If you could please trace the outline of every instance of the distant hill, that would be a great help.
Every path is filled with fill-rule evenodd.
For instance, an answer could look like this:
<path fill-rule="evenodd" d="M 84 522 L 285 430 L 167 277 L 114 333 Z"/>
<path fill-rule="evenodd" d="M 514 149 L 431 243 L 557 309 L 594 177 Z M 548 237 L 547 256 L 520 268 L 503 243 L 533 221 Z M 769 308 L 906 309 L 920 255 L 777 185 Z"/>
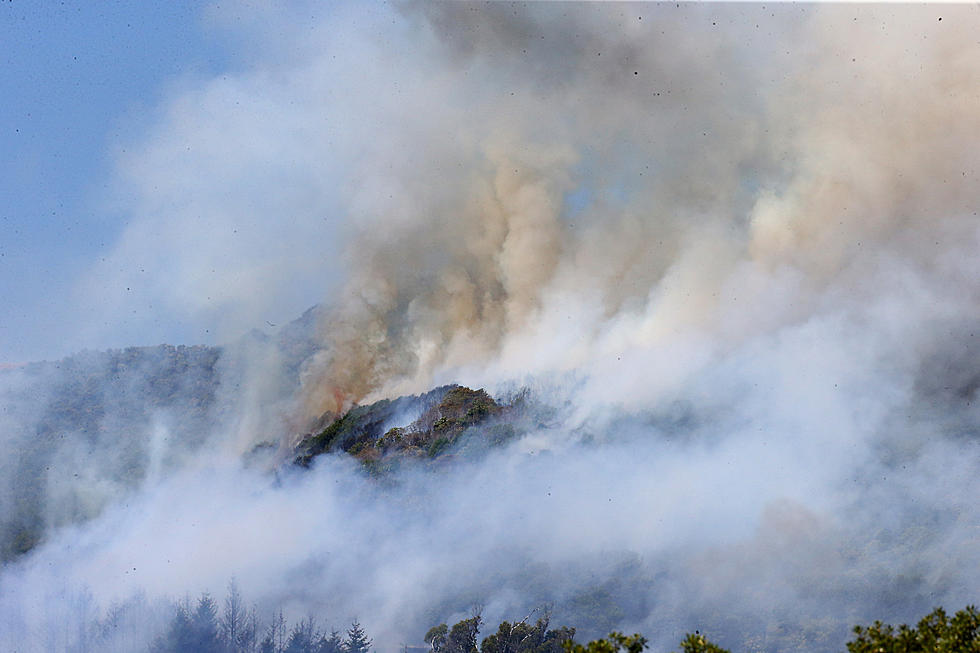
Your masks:
<path fill-rule="evenodd" d="M 35 547 L 51 528 L 88 519 L 98 514 L 108 503 L 135 489 L 153 469 L 163 473 L 203 446 L 219 424 L 235 417 L 235 411 L 241 410 L 239 386 L 248 379 L 250 360 L 261 359 L 262 375 L 275 377 L 275 384 L 267 384 L 269 402 L 292 395 L 299 387 L 299 371 L 304 361 L 318 350 L 316 329 L 322 309 L 315 305 L 272 337 L 256 330 L 223 347 L 161 345 L 76 354 L 63 359 L 0 368 L 0 465 L 0 561 L 6 561 Z"/>
<path fill-rule="evenodd" d="M 406 396 L 355 407 L 342 416 L 327 416 L 325 428 L 302 439 L 295 449 L 295 463 L 307 467 L 316 456 L 329 452 L 345 452 L 356 457 L 371 470 L 377 472 L 389 471 L 408 460 L 425 461 L 443 457 L 465 447 L 470 451 L 507 442 L 529 428 L 536 416 L 525 395 L 520 395 L 509 404 L 500 404 L 483 389 L 476 390 L 456 385 L 440 387 L 418 396 Z"/>

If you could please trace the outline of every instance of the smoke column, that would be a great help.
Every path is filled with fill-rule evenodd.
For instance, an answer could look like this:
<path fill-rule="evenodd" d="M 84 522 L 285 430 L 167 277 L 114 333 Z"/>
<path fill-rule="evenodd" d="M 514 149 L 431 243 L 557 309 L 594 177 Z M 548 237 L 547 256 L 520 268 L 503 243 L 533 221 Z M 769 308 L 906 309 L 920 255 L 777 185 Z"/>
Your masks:
<path fill-rule="evenodd" d="M 313 410 L 340 410 L 335 397 L 357 400 L 395 388 L 422 389 L 468 365 L 500 367 L 503 374 L 599 364 L 620 348 L 646 349 L 673 336 L 702 332 L 724 345 L 812 317 L 831 292 L 839 306 L 904 289 L 884 268 L 890 260 L 917 275 L 939 282 L 934 266 L 976 235 L 976 155 L 970 141 L 978 126 L 973 9 L 959 8 L 942 23 L 933 9 L 796 7 L 536 6 L 525 8 L 418 5 L 408 10 L 408 18 L 432 40 L 414 97 L 439 98 L 427 112 L 397 106 L 403 124 L 356 175 L 347 266 L 350 275 L 323 330 L 330 358 L 308 383 Z M 959 290 L 975 297 L 969 271 L 950 271 Z"/>
<path fill-rule="evenodd" d="M 233 574 L 264 609 L 360 618 L 385 651 L 483 603 L 487 621 L 518 618 L 544 602 L 591 635 L 613 628 L 647 632 L 656 650 L 670 650 L 686 631 L 707 630 L 732 649 L 790 641 L 801 650 L 841 650 L 849 625 L 862 620 L 908 621 L 941 604 L 951 611 L 976 600 L 980 580 L 979 435 L 980 153 L 980 14 L 975 6 L 596 4 L 537 3 L 530 6 L 408 3 L 369 11 L 342 6 L 323 19 L 259 8 L 245 29 L 265 53 L 232 80 L 186 89 L 134 158 L 141 163 L 117 182 L 155 206 L 174 206 L 178 222 L 244 186 L 240 179 L 156 184 L 185 153 L 176 144 L 218 125 L 235 100 L 251 105 L 212 147 L 229 161 L 239 155 L 237 141 L 275 116 L 286 142 L 244 154 L 248 169 L 281 171 L 305 161 L 302 189 L 276 174 L 234 199 L 236 207 L 253 193 L 273 209 L 321 199 L 342 212 L 321 253 L 330 263 L 289 264 L 301 283 L 320 273 L 327 291 L 318 352 L 304 362 L 293 420 L 309 420 L 365 402 L 455 382 L 499 392 L 524 384 L 556 411 L 553 422 L 484 458 L 432 473 L 407 470 L 385 487 L 364 478 L 350 459 L 327 455 L 306 473 L 284 468 L 275 482 L 216 446 L 80 527 L 67 529 L 3 572 L 0 596 L 8 641 L 35 641 L 71 609 L 64 597 L 81 587 L 102 607 L 142 591 L 154 598 L 222 588 Z M 196 256 L 174 253 L 180 276 L 159 286 L 168 303 L 193 311 Z M 92 279 L 128 261 L 149 242 L 148 216 Z M 279 433 L 265 432 L 212 433 L 213 441 L 259 442 Z M 271 267 L 291 254 L 272 246 L 257 259 Z M 246 300 L 245 283 L 235 279 L 226 294 Z"/>

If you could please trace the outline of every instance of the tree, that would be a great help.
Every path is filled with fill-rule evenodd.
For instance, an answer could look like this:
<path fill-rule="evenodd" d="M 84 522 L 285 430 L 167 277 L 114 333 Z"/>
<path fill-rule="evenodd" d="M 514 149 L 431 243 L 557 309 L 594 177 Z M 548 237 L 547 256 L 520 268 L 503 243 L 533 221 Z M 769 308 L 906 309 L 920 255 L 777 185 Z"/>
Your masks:
<path fill-rule="evenodd" d="M 424 638 L 424 642 L 430 645 L 432 653 L 440 653 L 445 645 L 448 633 L 448 625 L 444 623 L 429 629 Z"/>
<path fill-rule="evenodd" d="M 320 642 L 317 653 L 343 653 L 344 649 L 344 644 L 339 632 L 337 630 L 333 629 L 328 637 L 323 638 Z"/>
<path fill-rule="evenodd" d="M 980 613 L 975 606 L 968 606 L 957 612 L 951 620 L 942 608 L 937 608 L 919 622 L 915 629 L 903 624 L 896 628 L 876 620 L 871 627 L 856 626 L 853 631 L 857 637 L 846 644 L 849 653 L 980 653 Z"/>
<path fill-rule="evenodd" d="M 221 640 L 218 628 L 217 605 L 209 593 L 205 592 L 200 598 L 191 619 L 192 640 L 190 650 L 196 653 L 221 653 Z"/>
<path fill-rule="evenodd" d="M 286 624 L 281 607 L 278 612 L 274 613 L 272 621 L 266 631 L 259 648 L 261 653 L 281 653 L 285 650 L 286 632 Z"/>
<path fill-rule="evenodd" d="M 619 653 L 623 650 L 627 653 L 640 653 L 647 648 L 647 639 L 639 634 L 628 636 L 614 631 L 606 638 L 591 641 L 586 646 L 570 641 L 565 642 L 564 647 L 566 653 Z"/>
<path fill-rule="evenodd" d="M 236 581 L 233 577 L 229 582 L 228 589 L 220 622 L 222 638 L 227 643 L 227 650 L 233 653 L 241 653 L 248 650 L 248 638 L 246 633 L 248 617 L 243 598 Z"/>
<path fill-rule="evenodd" d="M 241 653 L 250 653 L 255 650 L 258 634 L 258 619 L 254 605 L 247 613 L 243 626 L 239 634 L 237 651 Z"/>
<path fill-rule="evenodd" d="M 291 632 L 285 649 L 285 653 L 317 653 L 319 641 L 323 637 L 317 628 L 313 617 L 307 617 L 294 626 Z"/>
<path fill-rule="evenodd" d="M 726 650 L 707 640 L 698 630 L 693 633 L 688 633 L 682 641 L 680 645 L 683 653 L 730 653 Z"/>
<path fill-rule="evenodd" d="M 357 620 L 355 619 L 347 633 L 347 637 L 343 644 L 344 653 L 369 653 L 372 642 L 367 636 L 365 632 Z"/>
<path fill-rule="evenodd" d="M 189 598 L 186 602 L 174 604 L 174 615 L 165 633 L 156 639 L 152 648 L 153 653 L 174 653 L 189 650 L 193 643 L 191 620 L 188 607 Z"/>
<path fill-rule="evenodd" d="M 166 632 L 155 641 L 152 647 L 153 653 L 222 653 L 222 640 L 218 632 L 217 609 L 216 603 L 206 591 L 198 601 L 194 610 L 190 610 L 188 598 L 174 606 L 174 615 Z"/>
<path fill-rule="evenodd" d="M 441 651 L 443 653 L 478 653 L 477 640 L 482 619 L 479 613 L 470 618 L 460 621 L 451 628 Z"/>
<path fill-rule="evenodd" d="M 511 625 L 509 621 L 504 621 L 499 625 L 497 633 L 492 634 L 485 638 L 481 645 L 481 653 L 515 653 L 519 650 L 524 638 L 518 630 L 520 626 L 525 625 L 522 621 L 515 625 Z"/>
<path fill-rule="evenodd" d="M 564 649 L 564 642 L 573 640 L 575 628 L 562 627 L 556 630 L 548 630 L 550 618 L 546 615 L 532 626 L 523 621 L 517 623 L 513 625 L 506 621 L 501 623 L 497 632 L 484 639 L 481 645 L 481 653 L 561 653 Z"/>

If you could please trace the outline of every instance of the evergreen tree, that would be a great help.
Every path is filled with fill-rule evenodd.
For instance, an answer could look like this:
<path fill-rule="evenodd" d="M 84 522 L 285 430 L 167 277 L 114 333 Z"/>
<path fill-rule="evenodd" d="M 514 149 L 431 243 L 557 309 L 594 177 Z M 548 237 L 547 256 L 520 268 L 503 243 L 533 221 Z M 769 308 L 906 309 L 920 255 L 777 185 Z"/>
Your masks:
<path fill-rule="evenodd" d="M 322 637 L 317 628 L 315 621 L 311 616 L 302 620 L 294 626 L 291 632 L 285 649 L 285 653 L 316 653 L 319 641 Z"/>
<path fill-rule="evenodd" d="M 368 639 L 365 632 L 357 620 L 355 619 L 347 633 L 347 637 L 343 644 L 344 653 L 369 653 L 372 641 Z"/>
<path fill-rule="evenodd" d="M 247 651 L 246 633 L 248 617 L 243 598 L 236 581 L 233 577 L 229 582 L 228 589 L 220 622 L 221 635 L 226 644 L 226 648 L 229 653 L 243 653 Z"/>
<path fill-rule="evenodd" d="M 257 645 L 258 629 L 258 620 L 255 608 L 253 606 L 247 613 L 238 640 L 238 647 L 237 651 L 240 653 L 252 653 L 255 649 Z"/>
<path fill-rule="evenodd" d="M 266 631 L 262 641 L 259 647 L 260 653 L 283 653 L 285 649 L 286 637 L 286 624 L 281 607 L 278 612 L 274 613 L 272 621 Z"/>
<path fill-rule="evenodd" d="M 193 626 L 186 599 L 183 603 L 178 602 L 174 607 L 174 615 L 169 624 L 167 629 L 154 643 L 151 649 L 154 653 L 178 653 L 192 650 L 193 642 Z"/>
<path fill-rule="evenodd" d="M 332 629 L 329 636 L 321 639 L 319 643 L 317 653 L 343 653 L 344 649 L 344 643 L 340 634 L 337 630 Z"/>
<path fill-rule="evenodd" d="M 191 647 L 185 650 L 197 653 L 222 653 L 222 643 L 219 633 L 217 604 L 206 591 L 200 598 L 191 617 Z"/>

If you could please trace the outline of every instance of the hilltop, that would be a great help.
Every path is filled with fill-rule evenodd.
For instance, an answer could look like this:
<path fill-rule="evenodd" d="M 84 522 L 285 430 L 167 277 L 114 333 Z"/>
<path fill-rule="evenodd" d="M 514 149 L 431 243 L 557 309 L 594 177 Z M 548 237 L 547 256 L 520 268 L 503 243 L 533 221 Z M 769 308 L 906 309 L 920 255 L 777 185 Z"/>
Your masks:
<path fill-rule="evenodd" d="M 498 402 L 483 389 L 476 390 L 457 385 L 446 385 L 422 394 L 382 400 L 368 405 L 354 407 L 341 416 L 325 415 L 318 422 L 326 426 L 304 437 L 294 448 L 294 464 L 306 467 L 318 456 L 327 453 L 346 452 L 359 460 L 371 471 L 382 472 L 391 470 L 406 460 L 424 461 L 444 458 L 464 448 L 471 451 L 499 445 L 516 437 L 540 420 L 540 408 L 533 409 L 525 392 L 506 403 Z"/>
<path fill-rule="evenodd" d="M 197 455 L 223 424 L 234 424 L 250 408 L 242 391 L 259 366 L 263 382 L 261 402 L 286 401 L 299 390 L 302 363 L 318 350 L 316 331 L 322 308 L 315 305 L 271 336 L 255 330 L 224 346 L 166 344 L 97 351 L 85 351 L 54 361 L 39 361 L 0 369 L 0 430 L 5 440 L 0 460 L 0 563 L 32 550 L 52 529 L 97 517 L 106 506 L 138 488 L 153 467 L 164 473 L 180 465 L 182 460 Z"/>

